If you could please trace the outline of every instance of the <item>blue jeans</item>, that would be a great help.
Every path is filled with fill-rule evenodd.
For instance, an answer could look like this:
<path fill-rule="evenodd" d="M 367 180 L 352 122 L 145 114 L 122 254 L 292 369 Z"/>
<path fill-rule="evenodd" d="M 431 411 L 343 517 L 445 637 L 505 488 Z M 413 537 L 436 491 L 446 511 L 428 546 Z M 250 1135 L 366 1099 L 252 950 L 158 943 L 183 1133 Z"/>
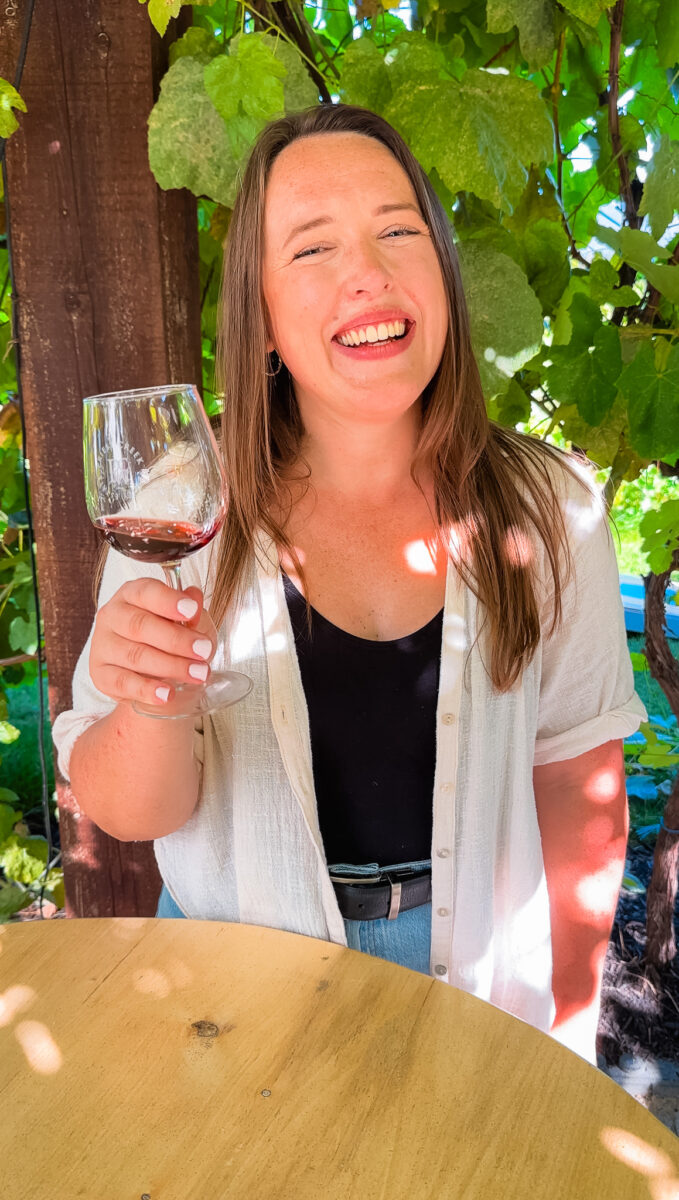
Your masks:
<path fill-rule="evenodd" d="M 424 974 L 429 974 L 431 930 L 431 902 L 400 913 L 395 919 L 382 918 L 373 920 L 359 921 L 345 919 L 344 924 L 349 948 L 387 960 Z M 357 866 L 349 864 L 334 864 L 329 868 L 333 875 L 362 876 L 372 876 L 379 871 L 377 864 Z M 184 915 L 163 885 L 156 914 L 160 918 L 180 918 Z M 416 870 L 430 867 L 432 860 L 420 860 L 403 864 L 393 864 L 389 866 L 411 867 Z"/>

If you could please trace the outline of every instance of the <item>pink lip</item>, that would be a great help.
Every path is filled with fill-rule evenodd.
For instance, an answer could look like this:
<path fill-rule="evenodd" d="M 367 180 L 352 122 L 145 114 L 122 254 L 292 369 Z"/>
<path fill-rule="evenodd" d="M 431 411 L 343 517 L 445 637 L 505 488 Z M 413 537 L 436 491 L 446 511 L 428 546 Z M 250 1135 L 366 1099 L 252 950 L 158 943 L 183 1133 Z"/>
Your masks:
<path fill-rule="evenodd" d="M 333 337 L 333 341 L 350 330 L 382 323 L 387 324 L 398 320 L 412 323 L 412 318 L 402 310 L 375 310 L 363 313 L 356 317 L 336 331 Z"/>
<path fill-rule="evenodd" d="M 404 352 L 410 345 L 414 337 L 416 324 L 408 318 L 404 318 L 410 322 L 406 333 L 400 340 L 381 343 L 363 343 L 359 346 L 345 347 L 333 337 L 333 348 L 339 353 L 355 360 L 376 360 L 394 357 Z M 403 316 L 391 319 L 404 319 Z M 349 326 L 346 328 L 354 328 L 357 326 Z"/>

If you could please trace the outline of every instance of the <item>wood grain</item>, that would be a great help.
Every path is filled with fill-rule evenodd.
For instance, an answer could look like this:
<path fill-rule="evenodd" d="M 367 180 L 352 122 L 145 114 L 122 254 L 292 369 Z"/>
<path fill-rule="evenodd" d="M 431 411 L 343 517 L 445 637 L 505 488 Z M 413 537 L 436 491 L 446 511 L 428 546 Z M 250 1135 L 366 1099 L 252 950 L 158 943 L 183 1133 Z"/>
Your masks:
<path fill-rule="evenodd" d="M 269 1197 L 281 1200 L 344 1200 L 363 1195 L 380 1200 L 495 1200 L 603 1200 L 670 1200 L 679 1196 L 679 1143 L 660 1123 L 600 1072 L 531 1027 L 437 980 L 327 942 L 260 927 L 206 922 L 137 919 L 31 923 L 0 928 L 0 1092 L 5 1117 L 0 1124 L 0 1150 L 6 1195 L 95 1200 L 215 1200 L 222 1197 Z"/>
<path fill-rule="evenodd" d="M 148 166 L 147 119 L 167 62 L 168 45 L 153 31 L 145 5 L 99 0 L 76 3 L 36 0 L 21 91 L 27 106 L 18 131 L 7 141 L 8 211 L 18 325 L 18 363 L 26 423 L 52 718 L 70 706 L 73 668 L 89 633 L 94 608 L 93 581 L 100 546 L 85 510 L 82 465 L 82 398 L 88 394 L 168 382 L 201 382 L 200 302 L 195 199 L 186 191 L 160 192 Z M 57 785 L 68 912 L 73 915 L 104 916 L 154 913 L 161 884 L 151 846 L 145 843 L 117 843 L 81 815 L 70 790 L 63 781 Z M 0 76 L 13 79 L 29 0 L 15 0 L 0 17 Z M 181 34 L 188 20 L 172 21 L 173 34 Z"/>

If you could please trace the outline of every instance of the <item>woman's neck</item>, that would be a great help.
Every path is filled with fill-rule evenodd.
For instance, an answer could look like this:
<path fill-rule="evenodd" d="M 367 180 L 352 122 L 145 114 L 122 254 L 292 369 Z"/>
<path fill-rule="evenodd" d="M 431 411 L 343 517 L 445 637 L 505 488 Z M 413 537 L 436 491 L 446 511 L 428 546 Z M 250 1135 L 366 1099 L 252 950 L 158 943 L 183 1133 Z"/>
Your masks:
<path fill-rule="evenodd" d="M 402 494 L 404 487 L 412 486 L 410 471 L 419 434 L 420 414 L 415 406 L 396 421 L 361 424 L 329 420 L 315 414 L 311 418 L 305 417 L 305 436 L 300 455 L 311 470 L 311 482 L 314 490 L 344 498 L 348 501 L 365 501 L 376 505 L 389 502 L 392 497 Z"/>

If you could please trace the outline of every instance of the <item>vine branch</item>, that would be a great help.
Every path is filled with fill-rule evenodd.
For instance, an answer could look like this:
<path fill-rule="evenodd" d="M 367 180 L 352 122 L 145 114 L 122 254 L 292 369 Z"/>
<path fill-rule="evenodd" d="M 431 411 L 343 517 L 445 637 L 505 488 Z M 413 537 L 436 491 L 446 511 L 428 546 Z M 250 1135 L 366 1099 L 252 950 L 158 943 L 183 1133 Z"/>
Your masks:
<path fill-rule="evenodd" d="M 487 62 L 483 64 L 483 69 L 487 69 L 489 67 L 507 51 L 513 47 L 517 40 L 516 35 L 512 40 L 504 44 Z"/>
<path fill-rule="evenodd" d="M 555 138 L 557 173 L 557 190 L 563 225 L 569 241 L 572 256 L 586 267 L 590 265 L 578 249 L 563 206 L 563 164 L 565 157 L 561 144 L 559 122 L 558 102 L 560 94 L 560 76 L 565 46 L 566 31 L 564 28 L 560 35 L 557 48 L 557 54 L 553 80 L 550 87 L 552 106 L 552 118 Z"/>
<path fill-rule="evenodd" d="M 640 224 L 634 197 L 627 158 L 623 152 L 618 108 L 619 90 L 620 57 L 625 0 L 617 0 L 615 7 L 609 14 L 611 32 L 608 83 L 608 124 L 613 152 L 618 165 L 621 187 L 621 191 L 625 206 L 625 218 L 630 228 L 638 228 Z"/>

